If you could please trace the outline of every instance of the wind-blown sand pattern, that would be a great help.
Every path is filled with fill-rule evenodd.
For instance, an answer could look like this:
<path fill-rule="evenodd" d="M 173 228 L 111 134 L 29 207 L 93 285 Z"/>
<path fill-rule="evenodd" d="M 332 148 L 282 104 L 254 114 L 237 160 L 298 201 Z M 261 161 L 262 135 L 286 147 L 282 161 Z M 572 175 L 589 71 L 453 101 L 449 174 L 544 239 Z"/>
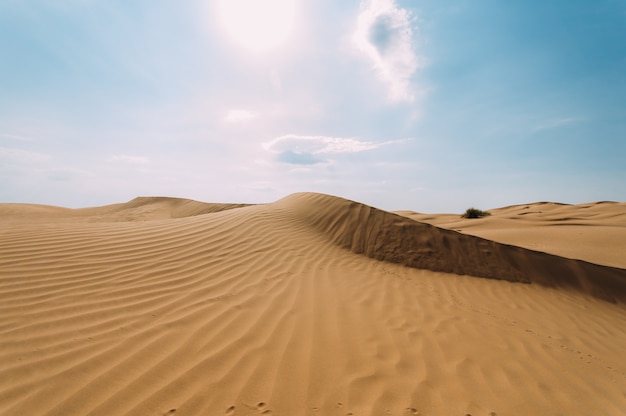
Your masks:
<path fill-rule="evenodd" d="M 478 220 L 461 220 L 458 215 L 394 214 L 332 196 L 303 193 L 266 205 L 209 204 L 170 198 L 138 198 L 128 203 L 76 210 L 38 205 L 0 204 L 0 414 L 5 415 L 465 415 L 623 415 L 626 408 L 626 269 L 626 204 L 603 203 L 574 206 L 535 204 L 492 210 L 493 216 Z"/>

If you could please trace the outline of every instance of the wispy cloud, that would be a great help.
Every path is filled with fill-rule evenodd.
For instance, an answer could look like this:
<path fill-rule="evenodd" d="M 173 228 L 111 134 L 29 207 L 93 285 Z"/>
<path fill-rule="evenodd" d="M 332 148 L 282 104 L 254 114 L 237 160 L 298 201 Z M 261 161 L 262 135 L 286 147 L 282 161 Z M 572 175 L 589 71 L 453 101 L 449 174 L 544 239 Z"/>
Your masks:
<path fill-rule="evenodd" d="M 546 130 L 557 128 L 565 126 L 581 121 L 581 118 L 569 117 L 561 118 L 549 120 L 543 122 L 533 127 L 533 131 L 537 131 Z"/>
<path fill-rule="evenodd" d="M 119 162 L 131 164 L 146 164 L 150 161 L 147 157 L 141 156 L 135 156 L 123 154 L 119 154 L 113 156 L 109 158 L 109 162 Z"/>
<path fill-rule="evenodd" d="M 389 97 L 395 101 L 414 101 L 415 93 L 411 84 L 411 79 L 416 71 L 421 65 L 413 44 L 413 30 L 411 26 L 412 15 L 408 10 L 398 7 L 394 0 L 363 0 L 353 39 L 358 49 L 367 55 L 372 62 L 381 80 L 389 85 Z"/>
<path fill-rule="evenodd" d="M 243 123 L 248 122 L 256 118 L 258 114 L 245 110 L 240 110 L 234 109 L 236 110 L 231 110 L 225 115 L 224 121 L 228 123 Z"/>
<path fill-rule="evenodd" d="M 25 136 L 9 134 L 0 134 L 0 138 L 4 138 L 13 140 L 24 141 L 30 141 L 33 139 L 32 138 Z"/>
<path fill-rule="evenodd" d="M 302 165 L 310 165 L 328 163 L 328 155 L 344 153 L 355 153 L 375 149 L 385 145 L 401 142 L 408 139 L 379 142 L 364 141 L 353 138 L 348 138 L 324 136 L 298 135 L 290 134 L 278 137 L 268 142 L 262 144 L 263 148 L 268 151 L 277 155 L 277 159 L 282 162 L 286 163 Z"/>
<path fill-rule="evenodd" d="M 51 159 L 49 155 L 41 153 L 28 151 L 22 149 L 14 148 L 0 147 L 0 159 L 4 159 L 11 162 L 16 163 L 36 163 Z"/>

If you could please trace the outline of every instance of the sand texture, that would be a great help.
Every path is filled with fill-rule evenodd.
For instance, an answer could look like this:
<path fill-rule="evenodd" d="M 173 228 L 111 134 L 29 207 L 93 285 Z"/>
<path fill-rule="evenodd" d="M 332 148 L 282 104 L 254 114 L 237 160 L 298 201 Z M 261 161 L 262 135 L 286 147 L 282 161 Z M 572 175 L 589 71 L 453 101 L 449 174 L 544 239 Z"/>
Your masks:
<path fill-rule="evenodd" d="M 406 211 L 391 213 L 333 196 L 301 192 L 264 205 L 214 204 L 171 198 L 138 198 L 128 203 L 81 209 L 22 204 L 0 204 L 0 415 L 475 415 L 625 415 L 626 403 L 626 203 L 568 205 L 541 203 L 491 210 L 492 216 L 471 221 L 452 214 L 430 215 Z"/>

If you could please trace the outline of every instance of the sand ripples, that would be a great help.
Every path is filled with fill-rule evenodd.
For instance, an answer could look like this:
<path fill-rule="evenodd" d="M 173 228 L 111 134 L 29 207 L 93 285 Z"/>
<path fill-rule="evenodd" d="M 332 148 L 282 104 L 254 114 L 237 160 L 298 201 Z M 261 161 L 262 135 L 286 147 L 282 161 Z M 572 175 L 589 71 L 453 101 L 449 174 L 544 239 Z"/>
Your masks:
<path fill-rule="evenodd" d="M 205 207 L 158 199 L 111 207 L 94 221 L 82 214 L 79 220 L 45 221 L 45 211 L 37 210 L 38 224 L 15 220 L 0 230 L 0 414 L 80 415 L 242 415 L 265 414 L 287 415 L 536 414 L 619 414 L 626 403 L 626 368 L 621 363 L 626 337 L 624 308 L 577 293 L 410 268 L 371 259 L 337 245 L 336 237 L 311 225 L 335 212 L 335 226 L 345 226 L 343 211 L 337 212 L 337 201 L 315 205 L 311 194 L 302 199 L 204 213 Z M 171 219 L 173 211 L 203 214 Z"/>

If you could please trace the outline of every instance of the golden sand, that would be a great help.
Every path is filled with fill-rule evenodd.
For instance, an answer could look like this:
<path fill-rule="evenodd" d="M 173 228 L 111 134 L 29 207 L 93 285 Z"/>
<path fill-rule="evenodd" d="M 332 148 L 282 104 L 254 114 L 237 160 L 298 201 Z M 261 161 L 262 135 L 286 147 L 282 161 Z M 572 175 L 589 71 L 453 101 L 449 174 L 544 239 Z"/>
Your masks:
<path fill-rule="evenodd" d="M 626 402 L 626 203 L 567 205 L 539 203 L 492 210 L 492 216 L 471 221 L 455 215 L 428 215 L 405 211 L 394 214 L 333 196 L 302 193 L 265 205 L 210 204 L 171 198 L 138 198 L 128 203 L 79 210 L 29 204 L 0 204 L 0 415 L 457 415 L 625 415 Z"/>

